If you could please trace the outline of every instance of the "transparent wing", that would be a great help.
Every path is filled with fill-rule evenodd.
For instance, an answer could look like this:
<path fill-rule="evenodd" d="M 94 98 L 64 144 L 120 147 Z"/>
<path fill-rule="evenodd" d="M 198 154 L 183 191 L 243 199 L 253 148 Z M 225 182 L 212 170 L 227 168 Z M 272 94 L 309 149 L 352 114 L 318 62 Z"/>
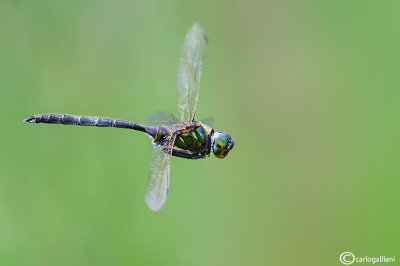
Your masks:
<path fill-rule="evenodd" d="M 209 118 L 206 118 L 199 121 L 206 125 L 212 128 L 214 123 L 214 119 L 211 117 L 207 117 Z"/>
<path fill-rule="evenodd" d="M 195 23 L 186 35 L 182 49 L 178 69 L 178 109 L 181 120 L 187 121 L 191 120 L 195 117 L 197 110 L 202 64 L 208 40 L 207 39 L 207 35 L 205 29 L 199 23 Z"/>
<path fill-rule="evenodd" d="M 179 121 L 172 113 L 166 112 L 156 112 L 151 114 L 150 114 L 146 121 L 146 125 L 150 126 L 165 125 L 173 125 L 179 123 Z"/>
<path fill-rule="evenodd" d="M 151 156 L 149 171 L 150 170 L 149 182 L 148 186 L 145 200 L 147 205 L 152 211 L 157 212 L 161 210 L 166 201 L 167 196 L 170 182 L 170 166 L 172 154 L 172 150 L 175 139 L 175 136 L 172 136 L 166 145 L 158 145 L 153 143 L 153 148 Z"/>

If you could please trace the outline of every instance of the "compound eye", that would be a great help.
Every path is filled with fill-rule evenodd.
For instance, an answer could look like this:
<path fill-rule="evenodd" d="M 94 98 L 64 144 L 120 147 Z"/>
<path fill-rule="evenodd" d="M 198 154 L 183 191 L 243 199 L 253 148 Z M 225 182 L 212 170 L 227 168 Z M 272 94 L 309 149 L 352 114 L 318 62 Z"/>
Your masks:
<path fill-rule="evenodd" d="M 222 149 L 223 147 L 223 143 L 221 141 L 217 141 L 217 147 L 218 149 Z"/>

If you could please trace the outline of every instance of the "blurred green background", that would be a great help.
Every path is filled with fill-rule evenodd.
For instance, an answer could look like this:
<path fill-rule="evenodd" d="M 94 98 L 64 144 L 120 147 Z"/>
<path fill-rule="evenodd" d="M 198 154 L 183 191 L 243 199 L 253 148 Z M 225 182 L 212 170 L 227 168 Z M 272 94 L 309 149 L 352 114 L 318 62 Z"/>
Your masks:
<path fill-rule="evenodd" d="M 0 143 L 0 265 L 330 265 L 340 265 L 339 254 L 348 250 L 359 256 L 400 256 L 399 201 L 400 170 L 399 165 L 400 136 L 399 116 L 400 22 L 399 1 L 93 1 L 0 0 L 0 102 L 1 120 Z M 209 42 L 203 70 L 198 117 L 214 116 L 216 129 L 226 131 L 234 137 L 236 146 L 227 158 L 191 161 L 178 158 L 172 159 L 170 195 L 161 213 L 152 213 L 144 203 L 151 146 L 149 139 L 143 134 L 126 130 L 23 124 L 22 120 L 31 115 L 48 112 L 105 116 L 141 122 L 153 111 L 177 111 L 176 70 L 184 35 L 196 20 L 208 30 Z"/>

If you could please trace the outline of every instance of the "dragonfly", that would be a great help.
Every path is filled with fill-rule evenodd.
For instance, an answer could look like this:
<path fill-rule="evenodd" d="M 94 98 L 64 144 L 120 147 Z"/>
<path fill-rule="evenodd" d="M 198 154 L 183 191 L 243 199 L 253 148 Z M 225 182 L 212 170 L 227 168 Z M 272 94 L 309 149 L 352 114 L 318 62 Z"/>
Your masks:
<path fill-rule="evenodd" d="M 178 110 L 179 118 L 175 117 L 172 113 L 164 112 L 151 113 L 144 124 L 124 120 L 101 117 L 51 113 L 47 114 L 39 114 L 26 118 L 23 122 L 88 126 L 109 127 L 130 129 L 146 133 L 152 140 L 152 149 L 149 170 L 149 181 L 145 198 L 146 205 L 153 211 L 157 212 L 161 210 L 166 201 L 170 184 L 170 173 L 171 157 L 174 156 L 189 159 L 197 159 L 209 157 L 211 152 L 218 158 L 225 158 L 235 145 L 232 137 L 223 131 L 214 131 L 212 118 L 200 120 L 196 119 L 199 95 L 201 72 L 208 39 L 205 28 L 196 22 L 189 30 L 185 37 L 178 65 L 177 85 L 178 93 Z"/>

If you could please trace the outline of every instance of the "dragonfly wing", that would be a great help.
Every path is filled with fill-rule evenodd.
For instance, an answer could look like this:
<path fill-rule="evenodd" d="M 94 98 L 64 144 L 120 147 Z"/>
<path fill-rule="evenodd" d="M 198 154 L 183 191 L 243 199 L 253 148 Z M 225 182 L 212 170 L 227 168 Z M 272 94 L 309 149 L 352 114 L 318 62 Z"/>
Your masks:
<path fill-rule="evenodd" d="M 156 112 L 151 114 L 150 114 L 146 121 L 146 125 L 149 126 L 168 125 L 170 126 L 178 123 L 179 121 L 172 113 L 166 112 Z"/>
<path fill-rule="evenodd" d="M 156 212 L 160 211 L 165 203 L 167 198 L 170 181 L 170 166 L 172 154 L 172 151 L 175 139 L 175 136 L 172 136 L 169 140 L 166 145 L 158 145 L 153 143 L 153 148 L 151 156 L 149 171 L 150 170 L 149 182 L 148 186 L 145 200 L 147 205 L 152 211 Z"/>
<path fill-rule="evenodd" d="M 211 117 L 207 117 L 209 118 L 206 118 L 199 121 L 206 125 L 212 128 L 214 123 L 214 119 Z"/>
<path fill-rule="evenodd" d="M 205 29 L 199 24 L 196 22 L 188 32 L 185 38 L 180 57 L 178 69 L 178 110 L 180 115 L 180 119 L 186 121 L 192 120 L 196 116 L 198 102 L 201 73 L 203 60 L 208 40 L 207 39 L 207 35 Z"/>

